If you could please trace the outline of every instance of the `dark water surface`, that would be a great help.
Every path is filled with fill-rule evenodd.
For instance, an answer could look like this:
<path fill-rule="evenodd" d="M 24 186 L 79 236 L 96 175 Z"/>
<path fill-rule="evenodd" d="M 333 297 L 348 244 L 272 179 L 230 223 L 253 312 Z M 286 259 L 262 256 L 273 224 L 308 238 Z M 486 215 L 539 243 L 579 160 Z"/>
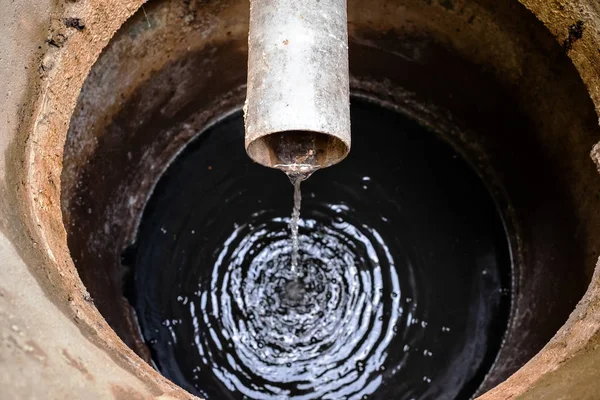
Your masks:
<path fill-rule="evenodd" d="M 302 184 L 303 203 L 299 227 L 299 262 L 296 272 L 291 269 L 291 240 L 289 226 L 293 188 L 285 174 L 250 163 L 243 148 L 243 119 L 240 111 L 203 132 L 165 173 L 145 211 L 136 243 L 133 288 L 127 293 L 138 314 L 141 328 L 159 370 L 167 377 L 192 393 L 215 399 L 467 399 L 474 393 L 492 364 L 507 325 L 510 302 L 510 258 L 502 223 L 492 199 L 476 174 L 456 152 L 425 129 L 397 113 L 354 99 L 352 107 L 353 148 L 348 158 L 339 165 L 319 171 Z"/>

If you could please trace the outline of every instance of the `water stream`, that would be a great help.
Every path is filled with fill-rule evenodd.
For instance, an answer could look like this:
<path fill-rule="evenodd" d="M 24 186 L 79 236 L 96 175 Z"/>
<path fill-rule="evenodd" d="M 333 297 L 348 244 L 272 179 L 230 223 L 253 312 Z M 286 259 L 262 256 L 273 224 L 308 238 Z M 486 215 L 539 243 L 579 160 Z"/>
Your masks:
<path fill-rule="evenodd" d="M 299 249 L 298 226 L 300 215 L 302 198 L 301 189 L 301 183 L 310 177 L 318 168 L 313 166 L 295 165 L 287 165 L 285 166 L 277 166 L 277 168 L 283 170 L 288 177 L 294 189 L 293 200 L 293 206 L 292 215 L 290 221 L 290 226 L 292 246 L 291 267 L 292 272 L 296 272 L 298 268 L 299 256 Z"/>
<path fill-rule="evenodd" d="M 298 225 L 300 216 L 301 204 L 301 183 L 304 179 L 298 175 L 288 175 L 294 187 L 294 193 L 293 210 L 291 219 L 290 224 L 292 244 L 292 252 L 291 269 L 295 272 L 298 266 L 299 253 Z"/>

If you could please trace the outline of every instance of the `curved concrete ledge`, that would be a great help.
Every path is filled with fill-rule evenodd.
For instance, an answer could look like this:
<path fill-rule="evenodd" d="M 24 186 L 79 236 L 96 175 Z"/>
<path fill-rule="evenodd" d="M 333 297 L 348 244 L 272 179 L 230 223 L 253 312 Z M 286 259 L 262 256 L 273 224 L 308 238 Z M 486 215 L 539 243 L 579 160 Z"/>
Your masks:
<path fill-rule="evenodd" d="M 142 1 L 64 2 L 54 5 L 49 2 L 25 1 L 5 6 L 10 11 L 0 16 L 3 45 L 0 61 L 2 94 L 7 93 L 6 106 L 2 111 L 3 127 L 0 137 L 1 153 L 0 242 L 1 277 L 0 300 L 0 382 L 4 396 L 15 399 L 24 398 L 56 399 L 71 398 L 108 398 L 125 399 L 166 398 L 189 399 L 190 395 L 163 378 L 120 341 L 95 308 L 78 276 L 68 252 L 60 208 L 60 172 L 62 168 L 62 150 L 70 118 L 85 76 L 114 33 L 141 5 Z"/>
<path fill-rule="evenodd" d="M 507 380 L 481 397 L 482 400 L 521 398 L 526 399 L 593 399 L 600 393 L 600 380 L 596 379 L 600 372 L 600 275 L 600 263 L 598 263 L 590 285 L 584 296 L 565 324 L 545 347 L 530 361 Z M 584 29 L 582 37 L 574 42 L 568 53 L 586 86 L 595 105 L 596 111 L 600 116 L 600 3 L 590 0 L 583 0 L 564 2 L 549 2 L 542 0 L 525 0 L 520 1 L 541 20 L 561 44 L 573 38 L 572 27 L 582 20 Z M 600 149 L 597 144 L 590 153 L 600 172 Z"/>

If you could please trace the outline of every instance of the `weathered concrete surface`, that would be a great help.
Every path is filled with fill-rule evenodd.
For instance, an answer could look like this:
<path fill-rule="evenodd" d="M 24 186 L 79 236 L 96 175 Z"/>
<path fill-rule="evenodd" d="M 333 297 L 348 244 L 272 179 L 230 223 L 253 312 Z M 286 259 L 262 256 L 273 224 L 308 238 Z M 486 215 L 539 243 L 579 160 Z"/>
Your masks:
<path fill-rule="evenodd" d="M 69 257 L 66 248 L 62 254 L 51 254 L 41 249 L 49 249 L 37 215 L 32 212 L 33 200 L 26 174 L 32 164 L 54 160 L 36 160 L 25 156 L 26 145 L 35 154 L 31 146 L 45 146 L 47 142 L 31 143 L 31 131 L 44 125 L 48 114 L 60 114 L 61 127 L 48 127 L 50 135 L 66 130 L 70 113 L 78 94 L 84 75 L 74 78 L 71 73 L 79 63 L 89 68 L 114 31 L 138 8 L 141 2 L 104 1 L 75 3 L 66 3 L 42 0 L 25 0 L 17 2 L 1 0 L 0 8 L 0 145 L 0 397 L 8 399 L 124 399 L 171 398 L 186 399 L 192 397 L 163 378 L 121 344 L 89 301 L 85 289 L 73 269 L 68 267 Z M 93 25 L 94 19 L 104 21 L 85 35 L 77 29 L 66 27 L 61 18 L 77 16 Z M 53 199 L 52 194 L 37 190 L 35 207 L 44 208 L 44 201 Z M 65 99 L 66 108 L 43 108 L 57 98 Z M 64 238 L 64 229 L 58 223 L 49 229 L 59 238 Z M 58 85 L 51 85 L 53 71 L 64 74 Z M 69 51 L 63 52 L 66 42 L 71 42 Z M 53 177 L 43 177 L 47 183 Z M 56 147 L 57 156 L 62 150 Z"/>
<path fill-rule="evenodd" d="M 521 398 L 526 399 L 550 399 L 557 400 L 570 399 L 593 400 L 598 399 L 599 391 L 598 382 L 597 384 L 600 368 L 600 337 L 596 334 L 585 347 L 580 354 L 566 362 L 559 368 L 552 372 L 546 374 L 527 391 Z"/>
<path fill-rule="evenodd" d="M 169 383 L 142 361 L 118 339 L 91 303 L 70 259 L 59 204 L 62 149 L 72 111 L 84 79 L 99 53 L 122 23 L 142 4 L 142 0 L 97 0 L 58 2 L 46 0 L 0 1 L 0 100 L 0 292 L 0 383 L 3 397 L 14 399 L 28 398 L 53 399 L 73 398 L 98 399 L 192 398 L 189 394 Z M 589 290 L 567 323 L 538 355 L 508 380 L 482 397 L 483 399 L 538 398 L 593 399 L 600 390 L 600 347 L 600 278 L 597 271 Z M 600 4 L 595 0 L 520 0 L 547 26 L 561 44 L 568 40 L 568 52 L 589 90 L 596 107 L 600 113 Z M 85 28 L 67 27 L 62 20 L 66 17 L 78 17 Z M 581 36 L 570 27 L 583 21 Z"/>
<path fill-rule="evenodd" d="M 0 385 L 2 392 L 1 397 L 7 399 L 68 399 L 117 398 L 116 393 L 126 392 L 132 395 L 129 398 L 146 398 L 162 392 L 150 388 L 115 362 L 108 354 L 92 344 L 82 333 L 76 323 L 50 302 L 37 281 L 24 265 L 15 250 L 5 237 L 0 236 L 0 253 L 2 257 L 2 266 L 0 295 Z"/>
<path fill-rule="evenodd" d="M 600 399 L 600 346 L 600 268 L 598 264 L 592 281 L 585 295 L 566 323 L 542 351 L 506 381 L 481 397 L 482 400 L 501 400 L 514 398 L 531 399 Z M 521 2 L 541 20 L 565 48 L 587 87 L 599 115 L 600 115 L 600 2 L 594 0 L 551 1 L 543 0 L 521 0 Z M 600 169 L 598 146 L 590 154 Z M 576 27 L 579 23 L 583 30 L 578 35 Z"/>
<path fill-rule="evenodd" d="M 480 400 L 499 400 L 516 398 L 529 399 L 597 399 L 600 392 L 600 380 L 596 377 L 600 376 L 600 327 L 600 274 L 598 266 L 593 280 L 586 294 L 570 317 L 568 321 L 548 344 L 531 360 L 507 380 L 481 397 Z"/>

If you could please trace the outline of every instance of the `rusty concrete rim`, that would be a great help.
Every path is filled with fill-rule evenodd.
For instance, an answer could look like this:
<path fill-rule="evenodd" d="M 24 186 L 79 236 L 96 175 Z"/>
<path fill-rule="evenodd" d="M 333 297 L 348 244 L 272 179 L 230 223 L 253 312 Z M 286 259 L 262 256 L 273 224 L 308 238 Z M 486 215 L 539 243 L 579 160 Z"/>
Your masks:
<path fill-rule="evenodd" d="M 142 0 L 132 0 L 100 5 L 85 3 L 67 3 L 59 13 L 60 19 L 76 14 L 86 29 L 71 28 L 67 40 L 61 48 L 51 48 L 42 63 L 42 85 L 26 143 L 21 191 L 24 200 L 21 205 L 32 239 L 45 253 L 44 270 L 48 276 L 60 276 L 59 282 L 49 279 L 41 284 L 54 286 L 56 295 L 55 302 L 65 305 L 68 311 L 80 324 L 92 342 L 112 355 L 115 360 L 125 366 L 146 382 L 155 381 L 163 393 L 178 398 L 189 398 L 189 394 L 167 380 L 136 356 L 116 335 L 88 299 L 87 291 L 79 278 L 69 252 L 60 206 L 60 175 L 62 167 L 62 153 L 70 118 L 85 78 L 102 50 L 122 24 L 144 4 Z M 484 395 L 484 399 L 505 399 L 523 394 L 531 385 L 582 350 L 594 335 L 600 331 L 600 265 L 597 265 L 592 281 L 586 293 L 566 323 L 546 346 L 530 361 L 506 381 Z M 592 0 L 580 0 L 578 5 L 545 5 L 543 0 L 519 0 L 541 20 L 561 44 L 570 38 L 570 27 L 580 21 L 585 23 L 587 34 L 582 38 L 570 44 L 569 56 L 578 70 L 599 113 L 600 101 L 600 6 Z M 595 146 L 591 157 L 600 165 L 600 146 Z"/>

